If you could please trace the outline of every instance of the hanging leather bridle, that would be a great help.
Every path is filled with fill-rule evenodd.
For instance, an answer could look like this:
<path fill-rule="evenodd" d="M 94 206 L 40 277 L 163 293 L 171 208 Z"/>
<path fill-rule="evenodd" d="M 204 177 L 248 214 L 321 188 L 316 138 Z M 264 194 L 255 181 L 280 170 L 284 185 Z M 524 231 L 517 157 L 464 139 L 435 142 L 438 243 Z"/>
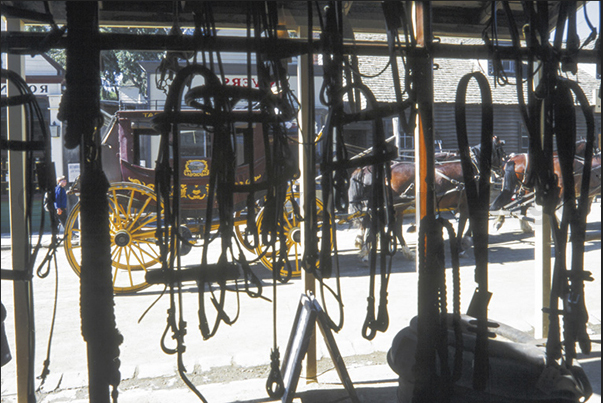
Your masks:
<path fill-rule="evenodd" d="M 594 141 L 594 117 L 583 92 L 575 82 L 562 78 L 558 78 L 554 100 L 554 127 L 564 188 L 563 193 L 562 221 L 558 222 L 555 214 L 551 215 L 553 234 L 555 245 L 555 260 L 550 303 L 548 310 L 550 322 L 547 347 L 547 359 L 549 365 L 556 365 L 556 361 L 563 357 L 565 365 L 571 368 L 576 352 L 575 344 L 579 343 L 582 353 L 588 353 L 591 349 L 591 343 L 587 330 L 588 315 L 584 297 L 584 281 L 592 281 L 591 272 L 584 270 L 584 248 L 586 225 L 586 218 L 589 208 L 589 189 Z M 573 168 L 576 136 L 574 103 L 572 95 L 573 92 L 579 102 L 585 118 L 587 129 L 587 141 L 579 199 L 575 193 Z M 571 270 L 566 269 L 566 253 L 568 228 L 572 230 L 572 249 Z M 563 316 L 564 339 L 562 347 L 560 331 L 559 315 Z M 560 311 L 558 306 L 559 300 L 563 301 L 563 307 Z"/>
<path fill-rule="evenodd" d="M 182 313 L 181 281 L 192 278 L 197 282 L 199 297 L 199 327 L 204 340 L 215 335 L 221 322 L 232 325 L 239 316 L 239 299 L 237 291 L 237 311 L 233 317 L 225 311 L 226 280 L 232 278 L 232 273 L 242 269 L 246 292 L 252 297 L 261 297 L 262 283 L 251 270 L 238 242 L 239 256 L 235 257 L 233 252 L 234 194 L 245 193 L 250 217 L 254 220 L 255 196 L 259 191 L 267 194 L 264 210 L 263 234 L 270 248 L 278 239 L 284 245 L 282 220 L 287 183 L 294 175 L 283 122 L 291 119 L 296 110 L 289 104 L 289 90 L 283 68 L 265 60 L 260 53 L 256 54 L 259 88 L 223 85 L 224 74 L 219 54 L 203 53 L 203 64 L 192 64 L 179 70 L 171 84 L 164 112 L 154 116 L 153 125 L 162 133 L 159 157 L 156 170 L 156 187 L 158 194 L 158 221 L 157 235 L 161 252 L 162 265 L 160 281 L 170 287 L 170 304 L 166 328 L 162 336 L 162 349 L 169 354 L 178 354 L 178 370 L 184 382 L 204 401 L 203 397 L 186 377 L 182 359 L 186 326 Z M 181 123 L 197 124 L 213 135 L 203 242 L 200 267 L 181 271 L 178 252 L 180 237 L 178 232 L 180 192 L 171 190 L 180 188 L 179 147 L 179 127 Z M 255 160 L 254 151 L 244 150 L 252 178 L 245 184 L 235 183 L 236 144 L 234 122 L 247 122 L 246 144 L 253 144 L 253 124 L 262 125 L 266 160 L 266 171 L 261 180 L 256 179 L 252 166 Z M 263 32 L 277 32 L 272 28 L 276 17 L 276 8 L 263 3 L 250 5 L 247 22 L 253 20 L 256 39 L 260 39 Z M 203 4 L 195 18 L 196 25 L 208 36 L 216 33 L 210 4 Z M 209 264 L 208 247 L 215 238 L 221 240 L 221 252 L 216 264 Z M 268 394 L 277 396 L 283 392 L 282 380 L 270 375 L 267 385 Z M 286 258 L 286 249 L 273 254 L 275 261 L 273 272 L 280 277 L 280 266 Z M 206 295 L 209 291 L 209 301 L 216 313 L 211 327 L 206 312 Z M 194 76 L 201 76 L 205 84 L 191 88 L 184 94 L 184 87 L 192 82 Z M 176 348 L 167 348 L 165 340 L 169 330 L 176 341 Z M 210 232 L 212 219 L 219 218 L 218 238 Z M 276 77 L 282 93 L 273 94 L 269 84 Z M 181 111 L 180 107 L 183 97 L 186 104 L 197 111 Z M 247 110 L 234 110 L 235 104 L 247 103 Z M 259 239 L 256 227 L 252 226 L 254 243 Z M 249 290 L 249 282 L 257 286 L 258 292 Z M 278 348 L 272 354 L 277 356 L 275 361 L 278 368 Z M 217 68 L 222 81 L 215 72 Z M 238 284 L 235 280 L 235 287 L 238 292 Z"/>
<path fill-rule="evenodd" d="M 487 308 L 491 294 L 488 289 L 488 226 L 490 194 L 490 182 L 493 129 L 493 111 L 491 91 L 487 78 L 480 72 L 473 72 L 462 77 L 458 86 L 455 107 L 455 112 L 458 143 L 469 211 L 469 222 L 473 236 L 476 265 L 475 272 L 475 279 L 477 287 L 468 313 L 477 319 L 476 326 L 472 329 L 476 334 L 476 340 L 473 379 L 473 386 L 475 390 L 485 390 L 489 376 L 488 333 L 488 324 Z M 482 101 L 482 107 L 481 152 L 478 163 L 479 167 L 479 178 L 476 182 L 467 136 L 465 101 L 468 84 L 473 77 L 479 85 Z"/>
<path fill-rule="evenodd" d="M 547 4 L 524 2 L 524 10 L 530 22 L 526 37 L 527 46 L 539 52 L 530 52 L 528 63 L 528 89 L 533 88 L 533 62 L 536 55 L 540 56 L 542 73 L 538 87 L 529 93 L 531 103 L 527 107 L 524 98 L 522 68 L 516 69 L 518 98 L 521 115 L 528 130 L 529 140 L 528 165 L 524 182 L 529 188 L 534 188 L 536 203 L 543 207 L 543 212 L 550 217 L 555 247 L 555 259 L 549 307 L 543 309 L 549 316 L 549 330 L 546 349 L 547 370 L 573 375 L 581 394 L 587 398 L 590 394 L 588 382 L 580 381 L 581 376 L 572 363 L 576 356 L 576 341 L 584 353 L 590 352 L 590 341 L 586 328 L 588 317 L 584 300 L 584 281 L 591 280 L 590 272 L 584 270 L 584 238 L 588 205 L 589 184 L 594 140 L 594 118 L 587 100 L 579 86 L 575 82 L 558 77 L 558 69 L 575 72 L 574 56 L 579 42 L 574 21 L 576 12 L 574 2 L 561 2 L 553 45 L 549 41 Z M 585 117 L 587 133 L 587 138 L 580 197 L 576 204 L 573 166 L 575 154 L 576 135 L 574 101 L 571 92 L 576 96 Z M 553 170 L 553 157 L 554 135 L 556 139 L 564 188 L 562 220 L 558 222 L 555 213 L 559 195 L 558 179 Z M 502 2 L 509 24 L 514 48 L 519 49 L 519 36 L 508 2 Z M 568 230 L 571 226 L 572 233 L 572 253 L 571 270 L 566 269 L 566 253 Z M 567 47 L 562 59 L 562 45 L 566 19 L 569 19 Z M 561 340 L 559 316 L 563 316 L 565 341 Z M 541 136 L 540 117 L 544 110 L 543 136 Z M 517 51 L 516 64 L 521 67 L 521 57 Z M 563 300 L 563 309 L 559 310 L 559 300 Z"/>

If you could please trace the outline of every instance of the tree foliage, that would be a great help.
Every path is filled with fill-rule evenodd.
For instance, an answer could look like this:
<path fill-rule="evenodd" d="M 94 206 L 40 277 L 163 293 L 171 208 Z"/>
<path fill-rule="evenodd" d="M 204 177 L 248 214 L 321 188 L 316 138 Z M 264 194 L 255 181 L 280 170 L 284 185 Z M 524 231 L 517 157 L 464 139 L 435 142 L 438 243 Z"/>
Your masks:
<path fill-rule="evenodd" d="M 138 88 L 142 94 L 146 94 L 148 85 L 146 76 L 139 62 L 144 61 L 160 61 L 165 52 L 139 52 L 124 50 L 101 51 L 101 73 L 103 81 L 105 87 L 112 87 L 115 91 L 118 86 L 125 84 L 132 85 Z M 101 32 L 123 33 L 136 34 L 150 34 L 163 35 L 167 33 L 165 29 L 159 28 L 101 28 Z"/>
<path fill-rule="evenodd" d="M 132 85 L 138 88 L 141 94 L 146 94 L 148 86 L 146 75 L 139 63 L 142 61 L 160 61 L 165 52 L 136 51 L 120 50 L 101 51 L 101 77 L 103 85 L 103 89 L 101 92 L 103 99 L 116 99 L 118 95 L 118 87 L 122 85 Z M 168 30 L 163 28 L 124 28 L 108 27 L 106 28 L 101 28 L 99 32 L 117 33 L 161 35 L 167 34 Z M 64 49 L 52 49 L 46 53 L 52 59 L 64 68 L 66 67 L 66 53 Z M 41 26 L 28 26 L 26 29 L 33 32 L 48 32 L 51 27 Z"/>

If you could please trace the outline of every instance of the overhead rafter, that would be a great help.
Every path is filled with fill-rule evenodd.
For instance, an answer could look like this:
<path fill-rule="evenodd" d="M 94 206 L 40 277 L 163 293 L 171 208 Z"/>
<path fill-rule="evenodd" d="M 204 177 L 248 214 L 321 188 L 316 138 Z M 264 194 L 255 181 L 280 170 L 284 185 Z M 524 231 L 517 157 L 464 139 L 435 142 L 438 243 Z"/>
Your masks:
<path fill-rule="evenodd" d="M 491 14 L 491 1 L 431 1 L 434 37 L 450 36 L 455 37 L 481 37 L 483 29 Z M 174 20 L 174 1 L 101 1 L 99 9 L 99 25 L 132 27 L 139 26 L 151 26 L 172 27 Z M 385 33 L 385 25 L 380 1 L 353 1 L 348 3 L 349 7 L 346 17 L 355 33 Z M 247 2 L 235 1 L 211 2 L 217 29 L 233 29 L 246 27 L 246 18 Z M 46 15 L 43 2 L 20 1 L 2 2 L 2 14 L 20 12 L 19 18 L 24 18 L 25 22 L 36 22 L 36 16 Z M 307 2 L 277 1 L 279 7 L 287 17 L 287 23 L 305 27 L 307 20 Z M 180 27 L 194 27 L 193 12 L 199 12 L 204 2 L 181 1 L 178 17 Z M 65 1 L 49 1 L 50 12 L 55 22 L 61 25 L 66 22 Z M 517 25 L 521 27 L 528 22 L 520 1 L 510 1 L 509 4 Z M 549 24 L 552 30 L 555 23 L 560 1 L 549 1 Z M 504 19 L 500 19 L 500 39 L 509 39 Z M 320 28 L 318 21 L 315 21 L 315 30 Z"/>

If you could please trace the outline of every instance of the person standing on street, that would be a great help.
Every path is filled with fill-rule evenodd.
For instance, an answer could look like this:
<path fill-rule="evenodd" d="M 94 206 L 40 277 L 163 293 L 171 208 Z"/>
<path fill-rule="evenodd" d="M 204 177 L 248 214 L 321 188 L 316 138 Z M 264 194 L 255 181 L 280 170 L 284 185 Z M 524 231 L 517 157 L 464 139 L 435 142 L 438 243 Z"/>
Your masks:
<path fill-rule="evenodd" d="M 63 229 L 63 232 L 65 229 L 66 222 L 67 216 L 67 196 L 65 188 L 67 184 L 66 177 L 62 176 L 57 179 L 57 185 L 55 188 L 55 209 L 59 222 Z"/>

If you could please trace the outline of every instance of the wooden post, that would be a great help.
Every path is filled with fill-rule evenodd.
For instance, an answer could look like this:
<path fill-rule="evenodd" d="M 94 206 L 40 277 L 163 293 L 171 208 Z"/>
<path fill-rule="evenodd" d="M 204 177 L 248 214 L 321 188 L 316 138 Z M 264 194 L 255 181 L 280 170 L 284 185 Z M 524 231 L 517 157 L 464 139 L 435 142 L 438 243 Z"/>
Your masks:
<path fill-rule="evenodd" d="M 431 43 L 432 39 L 429 2 L 414 2 L 413 13 L 415 24 L 417 43 L 420 52 L 414 55 L 413 65 L 415 69 L 414 83 L 416 87 L 418 114 L 418 121 L 415 132 L 415 159 L 417 167 L 416 172 L 416 215 L 418 221 L 429 215 L 435 215 L 434 193 L 431 185 L 434 183 L 435 168 L 434 161 L 433 107 L 433 60 L 425 50 Z"/>
<path fill-rule="evenodd" d="M 299 121 L 299 138 L 300 196 L 303 201 L 300 207 L 302 217 L 311 218 L 316 216 L 315 164 L 314 133 L 314 81 L 310 71 L 313 61 L 313 56 L 310 45 L 310 53 L 301 55 L 298 62 L 298 95 L 300 104 Z M 315 249 L 306 247 L 316 241 L 315 237 L 316 231 L 316 222 L 312 219 L 305 219 L 301 229 L 302 240 L 301 245 L 302 265 L 315 265 L 317 256 L 308 256 Z M 316 329 L 314 329 L 308 348 L 305 360 L 307 383 L 316 382 L 317 371 L 316 356 Z M 315 277 L 303 266 L 302 273 L 303 293 L 315 293 Z M 307 27 L 299 27 L 299 38 L 311 38 L 312 30 Z M 311 12 L 311 4 L 309 4 L 309 12 Z"/>
<path fill-rule="evenodd" d="M 35 336 L 32 281 L 13 281 L 15 336 L 16 351 L 14 355 L 16 360 L 17 394 L 19 403 L 35 401 L 34 387 L 34 374 Z M 21 151 L 8 151 L 9 179 L 9 200 L 12 260 L 13 270 L 23 272 L 27 270 L 30 265 L 30 257 L 29 230 L 26 219 L 28 213 L 26 209 L 26 201 L 28 197 L 26 183 L 26 154 Z M 26 141 L 26 125 L 24 108 L 14 106 L 7 109 L 8 140 Z M 25 78 L 24 55 L 7 54 L 7 68 Z M 14 19 L 7 19 L 7 30 L 13 32 L 21 31 L 23 27 L 23 21 Z M 8 96 L 21 95 L 10 80 L 8 86 Z"/>

